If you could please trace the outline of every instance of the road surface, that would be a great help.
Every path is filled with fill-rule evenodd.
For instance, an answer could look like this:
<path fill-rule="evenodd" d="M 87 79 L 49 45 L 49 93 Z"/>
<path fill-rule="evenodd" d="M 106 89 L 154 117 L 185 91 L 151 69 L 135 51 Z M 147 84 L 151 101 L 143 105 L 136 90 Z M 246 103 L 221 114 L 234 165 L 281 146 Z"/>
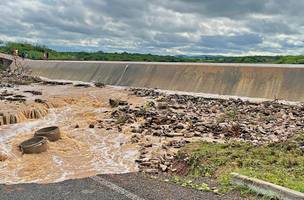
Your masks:
<path fill-rule="evenodd" d="M 225 199 L 234 200 L 243 199 L 236 193 L 231 193 L 224 196 L 220 196 L 210 193 L 202 192 L 167 183 L 162 182 L 145 177 L 139 174 L 125 174 L 121 175 L 102 175 L 83 179 L 66 181 L 59 183 L 42 185 L 34 184 L 6 185 L 0 185 L 0 199 L 3 200 L 69 200 L 91 200 L 95 199 L 104 200 L 182 200 L 194 200 L 205 199 L 216 200 Z"/>

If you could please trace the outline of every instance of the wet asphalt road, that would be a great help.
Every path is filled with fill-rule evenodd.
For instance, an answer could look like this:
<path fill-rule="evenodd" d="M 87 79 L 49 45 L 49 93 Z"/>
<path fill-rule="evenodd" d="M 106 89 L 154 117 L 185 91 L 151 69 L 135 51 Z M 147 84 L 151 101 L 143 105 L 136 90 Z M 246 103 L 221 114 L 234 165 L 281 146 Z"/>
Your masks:
<path fill-rule="evenodd" d="M 139 174 L 125 174 L 123 175 L 104 175 L 83 179 L 66 181 L 59 183 L 42 185 L 34 184 L 4 185 L 0 185 L 0 199 L 3 200 L 92 200 L 96 199 L 103 200 L 177 200 L 194 200 L 205 199 L 216 200 L 223 199 L 236 200 L 241 199 L 238 194 L 232 193 L 225 196 L 219 196 L 212 193 L 208 193 L 184 188 L 183 187 L 147 178 Z"/>

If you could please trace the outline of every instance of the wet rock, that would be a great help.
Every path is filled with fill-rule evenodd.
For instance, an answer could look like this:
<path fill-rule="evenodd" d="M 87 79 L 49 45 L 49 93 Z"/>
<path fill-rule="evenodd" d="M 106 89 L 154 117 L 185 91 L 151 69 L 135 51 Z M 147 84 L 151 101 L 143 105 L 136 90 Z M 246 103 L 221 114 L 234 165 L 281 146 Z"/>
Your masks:
<path fill-rule="evenodd" d="M 105 84 L 100 82 L 97 82 L 93 84 L 96 86 L 94 87 L 103 88 L 105 87 Z"/>
<path fill-rule="evenodd" d="M 48 85 L 59 86 L 68 85 L 72 85 L 73 83 L 72 82 L 62 81 L 55 81 L 49 80 L 51 81 L 41 81 L 43 85 Z"/>
<path fill-rule="evenodd" d="M 26 102 L 26 99 L 25 98 L 17 97 L 9 97 L 4 99 L 9 102 L 18 102 L 23 103 L 21 102 Z"/>
<path fill-rule="evenodd" d="M 168 109 L 168 104 L 164 102 L 160 102 L 157 104 L 157 108 L 160 109 Z"/>
<path fill-rule="evenodd" d="M 131 132 L 136 133 L 141 133 L 145 130 L 144 129 L 139 127 L 136 127 L 132 128 Z"/>
<path fill-rule="evenodd" d="M 180 123 L 178 123 L 178 124 L 173 126 L 173 130 L 181 130 L 185 128 L 185 125 Z"/>
<path fill-rule="evenodd" d="M 136 134 L 134 134 L 133 136 L 132 134 L 131 141 L 132 144 L 137 143 L 140 141 L 141 137 L 140 135 Z"/>
<path fill-rule="evenodd" d="M 129 104 L 125 101 L 124 101 L 117 99 L 109 99 L 109 103 L 112 108 L 120 106 L 128 105 Z"/>
<path fill-rule="evenodd" d="M 183 133 L 182 133 L 168 132 L 170 133 L 166 133 L 165 136 L 170 137 L 179 137 L 183 136 Z"/>
<path fill-rule="evenodd" d="M 153 146 L 153 144 L 151 143 L 147 143 L 149 144 L 144 144 L 145 149 L 146 148 L 149 148 Z"/>
<path fill-rule="evenodd" d="M 33 100 L 37 103 L 44 104 L 48 101 L 40 99 L 38 99 Z"/>
<path fill-rule="evenodd" d="M 80 87 L 87 88 L 92 86 L 90 84 L 80 83 L 79 84 L 75 84 L 74 87 Z"/>
<path fill-rule="evenodd" d="M 28 91 L 23 91 L 26 93 L 31 93 L 33 95 L 42 95 L 42 92 L 38 91 L 34 91 L 30 90 Z"/>
<path fill-rule="evenodd" d="M 187 138 L 191 138 L 195 136 L 195 133 L 191 132 L 188 132 L 184 134 L 184 137 Z M 197 135 L 200 136 L 200 135 L 201 134 Z"/>

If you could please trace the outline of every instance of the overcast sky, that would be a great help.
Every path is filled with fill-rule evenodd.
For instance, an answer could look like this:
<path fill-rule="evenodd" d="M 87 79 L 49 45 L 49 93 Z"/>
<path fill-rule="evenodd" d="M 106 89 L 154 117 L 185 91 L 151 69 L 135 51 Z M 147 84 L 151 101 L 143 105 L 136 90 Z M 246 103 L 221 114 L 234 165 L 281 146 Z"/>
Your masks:
<path fill-rule="evenodd" d="M 122 51 L 171 55 L 182 54 L 194 55 L 201 54 L 245 55 L 294 54 L 304 54 L 304 0 L 299 0 L 0 0 L 0 40 L 9 41 L 24 41 L 43 44 L 59 50 L 79 50 L 94 51 L 98 50 L 109 51 Z"/>

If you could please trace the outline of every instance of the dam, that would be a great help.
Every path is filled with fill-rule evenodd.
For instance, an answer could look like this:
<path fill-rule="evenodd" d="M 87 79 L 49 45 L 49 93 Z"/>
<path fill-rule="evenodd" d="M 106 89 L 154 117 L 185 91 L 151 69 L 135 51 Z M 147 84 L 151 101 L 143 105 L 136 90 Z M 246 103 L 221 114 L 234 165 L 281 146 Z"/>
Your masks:
<path fill-rule="evenodd" d="M 21 60 L 22 64 L 32 75 L 55 79 L 73 80 L 89 82 L 101 82 L 108 85 L 132 87 L 155 88 L 169 90 L 224 95 L 245 97 L 260 98 L 294 101 L 304 101 L 304 84 L 304 65 L 268 64 L 264 64 L 204 63 L 166 63 L 144 62 L 120 62 L 98 61 L 55 61 Z M 14 63 L 10 65 L 13 67 Z"/>
<path fill-rule="evenodd" d="M 304 112 L 302 104 L 289 101 L 302 101 L 302 81 L 303 65 L 280 65 L 185 63 L 108 62 L 94 61 L 38 61 L 6 56 L 2 58 L 3 62 L 15 72 L 7 70 L 0 72 L 0 184 L 10 185 L 30 183 L 41 184 L 58 183 L 93 177 L 132 174 L 174 174 L 183 173 L 189 166 L 184 159 L 180 162 L 177 155 L 188 150 L 195 153 L 198 144 L 212 148 L 218 146 L 222 149 L 228 142 L 234 145 L 230 149 L 235 146 L 234 142 L 244 142 L 258 152 L 266 150 L 266 146 L 272 147 L 268 153 L 276 159 L 285 159 L 291 154 L 284 154 L 289 143 L 299 150 L 299 160 L 304 156 L 300 155 L 303 144 L 303 123 Z M 39 154 L 28 154 L 19 147 L 31 141 L 34 145 L 44 139 L 43 147 L 35 150 Z M 34 136 L 42 130 L 53 130 L 54 126 L 59 132 L 59 137 L 55 140 Z M 264 101 L 265 98 L 289 100 L 288 102 L 274 101 Z M 301 160 L 296 162 L 294 170 L 300 171 Z M 246 159 L 248 150 L 245 150 L 242 158 L 237 156 L 237 160 Z M 237 98 L 242 97 L 259 97 L 255 103 L 249 98 Z M 260 160 L 253 157 L 251 167 Z M 207 156 L 218 158 L 217 149 L 215 153 Z M 274 156 L 274 149 L 283 149 Z M 302 184 L 301 173 L 297 182 Z M 27 74 L 39 76 L 48 78 L 37 78 Z M 302 190 L 298 186 L 291 189 Z M 225 160 L 228 154 L 224 152 Z M 286 172 L 291 167 L 286 166 Z M 167 91 L 152 89 L 159 88 Z M 259 171 L 261 166 L 256 166 Z"/>

